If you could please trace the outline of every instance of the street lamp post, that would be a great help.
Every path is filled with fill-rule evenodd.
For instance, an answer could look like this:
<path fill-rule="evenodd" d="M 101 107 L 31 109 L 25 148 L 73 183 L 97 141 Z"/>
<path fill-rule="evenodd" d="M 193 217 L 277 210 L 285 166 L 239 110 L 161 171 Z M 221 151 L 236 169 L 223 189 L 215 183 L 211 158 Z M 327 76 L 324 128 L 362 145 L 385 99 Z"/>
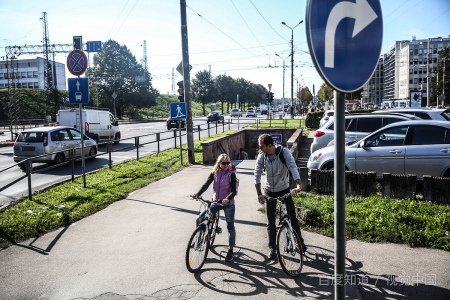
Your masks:
<path fill-rule="evenodd" d="M 285 59 L 287 59 L 287 58 L 292 55 L 290 55 L 284 59 L 281 56 L 277 54 L 274 54 L 279 57 L 283 60 L 283 96 L 282 101 L 283 113 L 283 117 L 284 115 L 284 106 L 285 90 Z"/>
<path fill-rule="evenodd" d="M 281 23 L 290 29 L 291 29 L 291 110 L 292 108 L 291 114 L 291 118 L 293 118 L 294 111 L 293 110 L 293 70 L 294 72 L 293 65 L 293 61 L 294 56 L 293 49 L 293 30 L 304 21 L 302 20 L 293 28 L 290 27 L 284 22 Z"/>

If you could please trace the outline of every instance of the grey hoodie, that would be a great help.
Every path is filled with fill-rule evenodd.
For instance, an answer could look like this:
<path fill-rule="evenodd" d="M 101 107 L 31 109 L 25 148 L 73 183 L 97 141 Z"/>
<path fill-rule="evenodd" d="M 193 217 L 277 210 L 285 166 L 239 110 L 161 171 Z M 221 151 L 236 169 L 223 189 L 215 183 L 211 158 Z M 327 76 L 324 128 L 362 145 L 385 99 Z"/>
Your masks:
<path fill-rule="evenodd" d="M 254 172 L 254 183 L 256 184 L 261 183 L 261 177 L 265 164 L 266 168 L 266 176 L 265 189 L 266 189 L 272 192 L 277 192 L 282 191 L 289 188 L 289 170 L 290 170 L 295 180 L 300 179 L 296 164 L 293 157 L 288 149 L 277 145 L 275 155 L 267 155 L 262 152 L 257 156 Z M 282 150 L 283 152 L 286 163 L 285 166 L 279 157 L 279 154 Z M 287 169 L 286 164 L 288 167 Z"/>

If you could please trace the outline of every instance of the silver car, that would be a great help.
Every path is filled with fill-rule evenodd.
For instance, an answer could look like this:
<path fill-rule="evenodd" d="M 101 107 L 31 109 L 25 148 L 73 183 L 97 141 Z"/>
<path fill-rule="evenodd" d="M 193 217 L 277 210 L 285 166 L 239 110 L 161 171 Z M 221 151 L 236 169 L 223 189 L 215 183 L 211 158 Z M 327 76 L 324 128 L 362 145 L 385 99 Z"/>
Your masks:
<path fill-rule="evenodd" d="M 323 126 L 324 124 L 330 120 L 331 119 L 329 118 L 334 116 L 334 111 L 336 110 L 325 110 L 325 111 L 322 117 L 320 117 L 319 128 Z M 345 111 L 345 115 L 348 115 L 349 113 L 346 109 Z"/>
<path fill-rule="evenodd" d="M 372 112 L 375 114 L 381 113 L 385 114 L 386 113 L 394 113 L 411 114 L 421 118 L 425 120 L 443 120 L 450 121 L 450 116 L 445 112 L 446 110 L 445 109 L 441 109 L 422 107 L 414 107 L 410 108 L 398 108 L 384 109 Z"/>
<path fill-rule="evenodd" d="M 420 118 L 413 115 L 394 113 L 396 114 L 351 114 L 345 116 L 345 138 L 347 142 L 358 140 L 370 133 L 386 125 L 396 122 L 408 120 L 420 120 Z M 334 138 L 334 117 L 330 117 L 329 121 L 315 132 L 313 143 L 311 145 L 311 153 L 315 152 L 315 151 L 327 146 Z"/>
<path fill-rule="evenodd" d="M 15 162 L 19 162 L 32 157 L 47 154 L 51 154 L 31 160 L 34 162 L 53 163 L 58 164 L 63 162 L 69 158 L 69 150 L 74 149 L 74 151 L 75 157 L 81 157 L 81 149 L 75 149 L 76 148 L 81 147 L 81 133 L 77 130 L 71 127 L 63 126 L 59 126 L 55 127 L 44 127 L 28 129 L 21 132 L 16 139 L 13 148 Z M 84 138 L 84 154 L 94 159 L 98 149 L 95 141 L 85 135 Z M 63 150 L 67 150 L 67 152 L 62 152 L 55 154 L 52 153 Z M 23 168 L 23 164 L 19 165 Z"/>
<path fill-rule="evenodd" d="M 442 121 L 411 120 L 394 123 L 386 126 L 353 143 L 346 146 L 345 151 L 345 166 L 348 171 L 365 172 L 373 171 L 377 173 L 377 178 L 381 179 L 383 173 L 400 174 L 416 174 L 419 181 L 426 175 L 444 177 L 450 177 L 450 122 Z M 326 147 L 311 154 L 307 165 L 309 169 L 329 170 L 334 169 L 334 147 Z"/>
<path fill-rule="evenodd" d="M 240 109 L 234 108 L 236 109 L 232 109 L 230 113 L 230 117 L 242 117 L 243 115 L 242 111 Z"/>

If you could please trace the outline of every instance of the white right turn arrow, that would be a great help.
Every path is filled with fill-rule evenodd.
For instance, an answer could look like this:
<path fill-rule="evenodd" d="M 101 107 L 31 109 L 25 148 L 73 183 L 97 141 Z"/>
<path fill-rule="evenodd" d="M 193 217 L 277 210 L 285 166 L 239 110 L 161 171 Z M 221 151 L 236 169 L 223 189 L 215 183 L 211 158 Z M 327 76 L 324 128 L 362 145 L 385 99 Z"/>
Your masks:
<path fill-rule="evenodd" d="M 331 11 L 327 21 L 325 36 L 325 67 L 334 68 L 335 40 L 336 29 L 343 18 L 353 18 L 355 21 L 352 38 L 354 37 L 378 17 L 370 5 L 366 0 L 356 0 L 356 3 L 345 1 L 336 4 Z"/>

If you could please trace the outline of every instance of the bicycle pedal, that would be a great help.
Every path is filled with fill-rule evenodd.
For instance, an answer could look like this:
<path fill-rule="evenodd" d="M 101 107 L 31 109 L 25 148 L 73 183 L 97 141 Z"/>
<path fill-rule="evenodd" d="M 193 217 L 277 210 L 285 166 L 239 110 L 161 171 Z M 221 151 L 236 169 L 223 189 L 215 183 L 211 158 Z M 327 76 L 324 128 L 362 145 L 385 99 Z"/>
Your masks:
<path fill-rule="evenodd" d="M 221 227 L 217 227 L 216 229 L 216 233 L 218 234 L 222 233 L 222 228 Z"/>

